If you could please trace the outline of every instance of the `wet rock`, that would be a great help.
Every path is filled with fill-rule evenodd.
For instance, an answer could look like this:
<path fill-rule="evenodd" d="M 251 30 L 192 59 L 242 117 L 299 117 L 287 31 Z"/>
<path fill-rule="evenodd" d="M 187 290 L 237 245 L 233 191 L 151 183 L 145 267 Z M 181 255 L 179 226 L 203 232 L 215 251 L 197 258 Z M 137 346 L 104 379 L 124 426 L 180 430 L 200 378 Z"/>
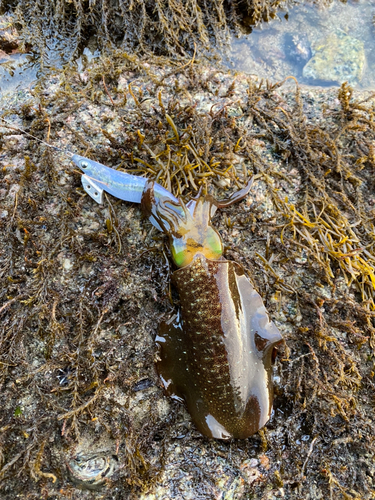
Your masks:
<path fill-rule="evenodd" d="M 0 16 L 0 56 L 2 56 L 2 53 L 8 54 L 13 52 L 17 50 L 20 43 L 20 39 L 19 34 L 16 29 L 14 25 L 14 21 L 12 17 L 7 15 L 2 15 L 4 16 Z"/>
<path fill-rule="evenodd" d="M 151 379 L 146 378 L 137 382 L 132 388 L 133 391 L 135 392 L 142 391 L 151 387 L 155 384 L 154 383 Z"/>
<path fill-rule="evenodd" d="M 295 34 L 287 33 L 285 36 L 285 52 L 287 60 L 295 64 L 300 65 L 304 64 L 312 57 L 311 45 L 306 35 L 307 34 Z"/>
<path fill-rule="evenodd" d="M 361 80 L 363 71 L 365 64 L 365 55 L 363 42 L 353 38 L 341 32 L 330 35 L 312 44 L 313 57 L 307 63 L 303 69 L 303 77 L 307 79 L 312 83 L 329 83 L 358 82 Z"/>
<path fill-rule="evenodd" d="M 26 88 L 36 80 L 37 69 L 35 65 L 32 64 L 32 58 L 30 54 L 20 53 L 16 51 L 8 55 L 4 52 L 0 50 L 0 92 L 4 94 L 8 92 L 14 91 L 18 88 Z"/>
<path fill-rule="evenodd" d="M 26 41 L 22 41 L 19 33 L 15 25 L 15 19 L 10 15 L 0 15 L 0 92 L 3 93 L 13 91 L 17 88 L 25 88 L 35 81 L 37 70 L 32 63 L 32 57 L 27 52 L 29 45 Z"/>

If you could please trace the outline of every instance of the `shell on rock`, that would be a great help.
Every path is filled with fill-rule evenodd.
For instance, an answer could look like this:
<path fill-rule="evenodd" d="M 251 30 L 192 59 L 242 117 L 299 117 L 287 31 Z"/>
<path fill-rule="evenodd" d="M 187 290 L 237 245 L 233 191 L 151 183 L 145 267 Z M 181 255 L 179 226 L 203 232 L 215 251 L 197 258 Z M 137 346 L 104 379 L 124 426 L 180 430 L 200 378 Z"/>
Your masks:
<path fill-rule="evenodd" d="M 66 464 L 71 480 L 77 485 L 86 489 L 97 489 L 104 485 L 107 479 L 112 476 L 118 466 L 118 460 L 116 456 L 105 453 L 101 452 L 89 455 L 83 453 L 79 453 L 71 457 Z"/>

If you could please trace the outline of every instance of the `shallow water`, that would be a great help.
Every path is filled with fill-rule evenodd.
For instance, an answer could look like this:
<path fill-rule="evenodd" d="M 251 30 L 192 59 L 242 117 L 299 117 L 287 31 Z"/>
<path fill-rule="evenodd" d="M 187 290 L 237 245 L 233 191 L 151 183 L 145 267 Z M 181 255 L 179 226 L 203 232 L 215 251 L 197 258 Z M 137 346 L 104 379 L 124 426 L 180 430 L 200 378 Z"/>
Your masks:
<path fill-rule="evenodd" d="M 38 70 L 35 64 L 31 54 L 16 53 L 8 55 L 4 54 L 0 59 L 0 93 L 6 93 L 19 88 L 24 88 L 32 87 L 35 82 L 36 83 Z"/>
<path fill-rule="evenodd" d="M 48 30 L 43 34 L 43 39 L 44 45 L 42 54 L 25 41 L 23 41 L 15 27 L 15 20 L 14 16 L 10 14 L 0 16 L 0 94 L 4 94 L 17 90 L 32 88 L 40 78 L 56 71 L 61 71 L 72 55 L 74 50 L 74 40 L 69 40 L 58 33 Z M 10 44 L 4 43 L 5 40 L 10 40 Z M 79 59 L 76 64 L 79 65 Z"/>
<path fill-rule="evenodd" d="M 338 86 L 346 80 L 355 88 L 375 90 L 375 0 L 349 0 L 348 4 L 335 0 L 332 4 L 324 8 L 306 4 L 293 7 L 284 12 L 279 12 L 277 18 L 254 29 L 250 26 L 244 26 L 242 36 L 232 36 L 229 53 L 223 57 L 226 67 L 273 81 L 279 81 L 291 75 L 297 78 L 300 83 L 315 86 Z M 39 54 L 4 53 L 0 50 L 0 94 L 33 86 L 39 77 L 57 69 L 61 70 L 71 56 L 73 48 L 69 42 L 58 35 L 54 36 L 50 33 L 46 40 L 42 61 Z M 94 57 L 98 56 L 97 52 L 92 53 L 87 47 L 76 61 L 79 72 Z M 4 20 L 0 25 L 2 30 Z"/>
<path fill-rule="evenodd" d="M 259 28 L 253 29 L 251 33 L 232 38 L 230 53 L 225 63 L 228 67 L 274 81 L 282 80 L 290 75 L 295 76 L 301 84 L 336 86 L 348 80 L 355 88 L 375 89 L 375 27 L 373 23 L 375 12 L 375 0 L 357 1 L 350 0 L 347 4 L 336 1 L 324 9 L 311 5 L 299 5 L 279 14 L 277 18 L 268 23 L 263 23 Z M 311 77 L 311 72 L 304 68 L 314 55 L 314 52 L 323 53 L 325 60 L 319 62 L 325 66 L 324 79 L 315 79 Z M 331 63 L 331 74 L 326 68 Z M 347 60 L 342 61 L 343 51 Z"/>

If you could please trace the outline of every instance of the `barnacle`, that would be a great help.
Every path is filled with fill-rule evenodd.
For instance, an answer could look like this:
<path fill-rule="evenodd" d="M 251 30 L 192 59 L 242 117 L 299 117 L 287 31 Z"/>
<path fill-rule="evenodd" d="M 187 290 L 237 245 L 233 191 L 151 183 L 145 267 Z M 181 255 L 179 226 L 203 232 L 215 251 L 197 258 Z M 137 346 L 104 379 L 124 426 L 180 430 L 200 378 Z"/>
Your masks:
<path fill-rule="evenodd" d="M 69 459 L 66 464 L 71 480 L 81 488 L 94 490 L 100 488 L 113 474 L 118 466 L 118 461 L 116 456 L 105 453 L 95 453 L 90 455 L 86 455 L 82 453 L 78 453 Z"/>

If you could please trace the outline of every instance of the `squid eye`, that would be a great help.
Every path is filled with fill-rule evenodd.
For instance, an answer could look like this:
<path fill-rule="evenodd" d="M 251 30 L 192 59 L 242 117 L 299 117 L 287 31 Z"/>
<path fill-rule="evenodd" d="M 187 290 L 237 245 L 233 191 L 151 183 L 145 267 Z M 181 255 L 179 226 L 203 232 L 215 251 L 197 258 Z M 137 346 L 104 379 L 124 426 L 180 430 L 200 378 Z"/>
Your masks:
<path fill-rule="evenodd" d="M 173 259 L 175 263 L 178 267 L 182 267 L 187 265 L 191 261 L 191 257 L 188 252 L 186 244 L 181 240 L 176 239 L 172 242 L 171 247 L 171 251 Z"/>
<path fill-rule="evenodd" d="M 214 259 L 218 259 L 223 253 L 223 247 L 221 239 L 217 232 L 211 228 L 208 228 L 207 234 L 204 245 L 205 249 L 205 253 L 208 258 Z"/>
<path fill-rule="evenodd" d="M 82 161 L 81 160 L 80 165 L 83 169 L 88 168 L 89 164 L 87 161 Z"/>

